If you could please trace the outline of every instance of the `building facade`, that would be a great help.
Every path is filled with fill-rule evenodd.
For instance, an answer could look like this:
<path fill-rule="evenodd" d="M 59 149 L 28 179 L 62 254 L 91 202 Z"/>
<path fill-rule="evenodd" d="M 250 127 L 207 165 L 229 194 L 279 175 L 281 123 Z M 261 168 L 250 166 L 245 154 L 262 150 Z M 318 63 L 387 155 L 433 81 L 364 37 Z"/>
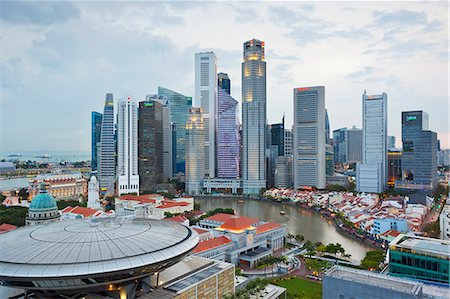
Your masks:
<path fill-rule="evenodd" d="M 138 153 L 138 109 L 137 102 L 132 99 L 132 97 L 128 96 L 119 100 L 118 105 L 117 141 L 118 155 L 118 186 L 117 188 L 119 196 L 123 194 L 132 193 L 139 193 Z"/>
<path fill-rule="evenodd" d="M 350 163 L 354 163 L 361 162 L 362 160 L 362 149 L 363 145 L 362 140 L 362 130 L 354 127 L 351 128 L 346 131 L 345 143 L 346 143 L 345 149 L 346 151 L 345 158 L 345 163 L 349 164 Z"/>
<path fill-rule="evenodd" d="M 445 205 L 439 217 L 440 231 L 440 238 L 444 240 L 450 240 L 450 205 Z"/>
<path fill-rule="evenodd" d="M 266 187 L 265 159 L 266 143 L 266 73 L 265 46 L 264 42 L 256 39 L 253 39 L 244 43 L 243 48 L 242 77 L 242 166 L 243 194 L 258 194 L 261 189 Z"/>
<path fill-rule="evenodd" d="M 203 108 L 197 108 L 193 107 L 190 108 L 188 121 L 186 125 L 186 139 L 187 143 L 186 152 L 186 193 L 193 195 L 201 193 L 202 183 L 205 176 L 205 158 L 204 154 L 205 150 L 205 135 L 203 115 Z"/>
<path fill-rule="evenodd" d="M 293 136 L 292 131 L 291 129 L 285 129 L 284 136 L 284 155 L 287 156 L 291 156 L 293 155 L 292 140 Z"/>
<path fill-rule="evenodd" d="M 388 186 L 393 187 L 395 186 L 396 181 L 398 181 L 402 179 L 402 169 L 401 165 L 402 157 L 402 152 L 400 151 L 388 151 Z"/>
<path fill-rule="evenodd" d="M 99 155 L 98 150 L 100 146 L 99 144 L 101 139 L 102 114 L 98 112 L 93 111 L 92 113 L 91 111 L 91 170 L 93 171 L 97 171 L 98 167 L 98 157 Z"/>
<path fill-rule="evenodd" d="M 396 150 L 396 140 L 395 136 L 388 136 L 388 150 L 392 151 Z"/>
<path fill-rule="evenodd" d="M 240 152 L 239 127 L 237 117 L 237 108 L 238 102 L 233 98 L 226 91 L 219 87 L 218 92 L 218 103 L 217 126 L 217 178 L 235 178 L 239 177 Z"/>
<path fill-rule="evenodd" d="M 325 163 L 325 89 L 323 86 L 294 88 L 294 121 L 293 156 L 294 188 L 309 187 L 315 187 L 321 189 L 325 188 L 326 182 Z"/>
<path fill-rule="evenodd" d="M 274 145 L 277 146 L 278 150 L 278 156 L 283 156 L 285 153 L 285 148 L 284 150 L 285 145 L 285 141 L 284 116 L 283 117 L 282 122 L 277 124 L 272 124 L 269 126 L 270 130 L 270 145 Z"/>
<path fill-rule="evenodd" d="M 89 208 L 96 209 L 98 210 L 103 208 L 101 204 L 99 196 L 100 192 L 99 183 L 96 177 L 92 175 L 88 184 L 88 198 L 87 207 Z"/>
<path fill-rule="evenodd" d="M 55 199 L 52 195 L 47 192 L 47 183 L 40 183 L 40 190 L 38 195 L 33 198 L 31 202 L 29 207 L 28 212 L 26 219 L 26 225 L 31 225 L 44 224 L 52 222 L 59 221 L 60 217 Z"/>
<path fill-rule="evenodd" d="M 109 93 L 106 96 L 102 121 L 100 143 L 100 149 L 96 149 L 100 152 L 98 160 L 98 167 L 100 186 L 101 192 L 104 194 L 114 194 L 116 175 L 116 155 L 115 157 L 116 149 L 115 133 L 114 122 L 114 107 L 113 94 Z"/>
<path fill-rule="evenodd" d="M 390 230 L 394 230 L 400 232 L 408 232 L 409 230 L 407 222 L 407 219 L 388 218 L 384 218 L 382 219 L 376 219 L 374 220 L 373 229 L 373 233 L 376 235 L 380 235 Z"/>
<path fill-rule="evenodd" d="M 422 111 L 408 111 L 402 113 L 402 142 L 403 146 L 402 163 L 402 181 L 395 186 L 398 188 L 428 190 L 433 190 L 437 184 L 437 133 L 428 130 L 428 114 Z"/>
<path fill-rule="evenodd" d="M 77 199 L 81 196 L 86 195 L 88 191 L 87 185 L 87 181 L 81 173 L 71 173 L 69 174 L 51 174 L 39 175 L 35 178 L 29 181 L 29 197 L 33 198 L 39 194 L 41 186 L 41 182 L 46 184 L 46 192 L 50 193 L 54 197 L 58 199 Z"/>
<path fill-rule="evenodd" d="M 195 53 L 195 94 L 196 106 L 203 108 L 203 123 L 205 134 L 205 151 L 204 149 L 205 156 L 204 160 L 205 170 L 205 177 L 215 178 L 216 160 L 216 144 L 217 140 L 216 136 L 217 124 L 216 125 L 218 106 L 218 91 L 217 58 L 213 52 L 207 52 L 203 53 Z"/>
<path fill-rule="evenodd" d="M 170 118 L 173 125 L 172 136 L 172 144 L 173 174 L 181 173 L 185 173 L 186 145 L 186 125 L 190 108 L 192 105 L 192 97 L 188 97 L 176 92 L 163 87 L 158 87 L 158 95 L 165 97 L 169 103 L 170 109 Z"/>
<path fill-rule="evenodd" d="M 275 186 L 278 188 L 291 188 L 293 183 L 292 176 L 293 178 L 292 167 L 292 156 L 280 156 L 277 160 L 277 164 L 275 176 Z"/>
<path fill-rule="evenodd" d="M 330 125 L 328 113 L 327 109 L 325 109 L 325 143 L 327 144 L 331 144 L 330 127 Z"/>
<path fill-rule="evenodd" d="M 160 184 L 164 182 L 164 139 L 163 135 L 164 131 L 163 122 L 163 105 L 157 101 L 147 100 L 139 103 L 138 118 L 138 168 L 140 188 L 141 192 L 149 192 L 157 190 L 157 184 Z"/>
<path fill-rule="evenodd" d="M 378 193 L 382 192 L 386 189 L 387 181 L 387 97 L 386 93 L 379 95 L 367 95 L 365 90 L 362 97 L 362 102 L 363 112 L 362 116 L 363 122 L 363 149 L 362 162 L 357 164 L 357 169 L 356 173 L 357 181 L 357 190 L 363 192 L 371 192 Z"/>
<path fill-rule="evenodd" d="M 231 82 L 229 78 L 228 74 L 220 72 L 218 75 L 218 86 L 230 95 L 231 95 Z"/>

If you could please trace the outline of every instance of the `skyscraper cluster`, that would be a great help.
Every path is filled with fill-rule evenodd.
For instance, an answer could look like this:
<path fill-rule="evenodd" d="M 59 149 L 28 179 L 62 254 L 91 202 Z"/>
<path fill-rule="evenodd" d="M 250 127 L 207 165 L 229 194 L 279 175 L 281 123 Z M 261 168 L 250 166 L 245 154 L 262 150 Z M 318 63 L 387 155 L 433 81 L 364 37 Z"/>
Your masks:
<path fill-rule="evenodd" d="M 158 93 L 147 95 L 143 101 L 136 101 L 132 96 L 121 98 L 118 102 L 115 122 L 113 94 L 107 94 L 103 114 L 92 111 L 92 170 L 97 173 L 103 194 L 153 192 L 162 188 L 173 177 L 185 181 L 187 194 L 211 193 L 215 189 L 248 194 L 259 194 L 262 189 L 273 187 L 315 188 L 323 189 L 348 169 L 354 168 L 356 172 L 356 187 L 358 191 L 371 192 L 382 192 L 389 186 L 398 188 L 431 190 L 436 186 L 437 152 L 437 134 L 428 129 L 428 115 L 421 111 L 402 112 L 402 136 L 403 154 L 395 147 L 395 136 L 388 136 L 387 117 L 387 94 L 369 95 L 364 91 L 362 98 L 362 128 L 341 128 L 331 131 L 329 114 L 325 106 L 325 86 L 297 87 L 293 89 L 293 109 L 294 119 L 292 127 L 286 126 L 284 116 L 280 123 L 267 124 L 267 115 L 265 42 L 255 39 L 243 42 L 243 58 L 241 66 L 242 104 L 241 125 L 238 116 L 238 102 L 231 94 L 231 80 L 227 73 L 218 72 L 218 59 L 214 52 L 195 53 L 195 99 L 163 87 L 158 87 Z"/>

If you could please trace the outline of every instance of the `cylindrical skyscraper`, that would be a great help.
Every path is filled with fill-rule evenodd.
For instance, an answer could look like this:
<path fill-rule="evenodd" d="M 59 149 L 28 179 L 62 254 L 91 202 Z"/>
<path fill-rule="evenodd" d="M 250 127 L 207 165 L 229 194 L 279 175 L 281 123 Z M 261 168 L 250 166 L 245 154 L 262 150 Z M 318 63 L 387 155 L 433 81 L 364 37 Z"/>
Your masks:
<path fill-rule="evenodd" d="M 242 142 L 243 146 L 242 159 L 242 168 L 243 190 L 243 194 L 258 194 L 261 189 L 266 187 L 265 161 L 266 129 L 266 66 L 264 50 L 264 42 L 256 39 L 253 39 L 244 43 L 243 48 L 242 77 Z"/>

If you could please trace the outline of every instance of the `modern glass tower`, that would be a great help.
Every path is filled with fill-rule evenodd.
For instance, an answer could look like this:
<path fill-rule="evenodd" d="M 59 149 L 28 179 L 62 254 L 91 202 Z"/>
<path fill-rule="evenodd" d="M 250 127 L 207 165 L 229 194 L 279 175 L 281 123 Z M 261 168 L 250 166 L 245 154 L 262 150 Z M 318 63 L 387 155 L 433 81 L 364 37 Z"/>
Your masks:
<path fill-rule="evenodd" d="M 347 136 L 347 128 L 346 127 L 333 130 L 333 141 L 334 163 L 337 164 L 341 164 L 346 163 L 347 159 L 346 155 L 347 151 L 347 144 L 346 140 Z"/>
<path fill-rule="evenodd" d="M 216 125 L 217 113 L 217 90 L 218 80 L 217 75 L 217 60 L 215 54 L 212 52 L 207 52 L 203 53 L 195 53 L 195 96 L 196 106 L 203 108 L 203 114 L 205 134 L 205 177 L 215 178 L 216 158 L 216 144 L 217 140 L 216 135 L 217 123 Z"/>
<path fill-rule="evenodd" d="M 328 113 L 327 109 L 325 109 L 325 132 L 326 144 L 331 144 L 330 133 L 330 125 Z"/>
<path fill-rule="evenodd" d="M 153 192 L 157 190 L 157 184 L 161 184 L 165 179 L 163 175 L 164 170 L 163 149 L 164 144 L 163 133 L 163 105 L 159 102 L 148 99 L 145 101 L 139 102 L 138 119 L 138 168 L 140 188 L 141 192 Z"/>
<path fill-rule="evenodd" d="M 386 189 L 387 181 L 387 97 L 386 93 L 379 95 L 367 95 L 365 91 L 362 97 L 362 104 L 363 112 L 362 116 L 363 122 L 363 145 L 362 162 L 357 164 L 357 190 L 363 192 L 369 192 L 378 193 L 382 192 Z"/>
<path fill-rule="evenodd" d="M 437 149 L 437 134 L 428 129 L 428 113 L 421 111 L 407 111 L 402 113 L 402 132 L 403 154 L 401 159 L 402 179 L 402 183 L 395 186 L 410 189 L 431 190 L 437 185 L 437 161 L 436 157 Z"/>
<path fill-rule="evenodd" d="M 266 75 L 265 46 L 264 42 L 256 39 L 253 39 L 243 44 L 242 81 L 242 168 L 243 190 L 243 194 L 258 194 L 261 189 L 266 187 L 265 159 L 266 143 Z"/>
<path fill-rule="evenodd" d="M 201 190 L 201 185 L 205 175 L 205 168 L 204 166 L 205 162 L 204 158 L 205 144 L 204 122 L 202 114 L 203 108 L 198 108 L 192 107 L 189 111 L 189 117 L 186 126 L 186 138 L 187 142 L 186 153 L 186 193 L 193 195 L 199 194 Z"/>
<path fill-rule="evenodd" d="M 189 110 L 192 105 L 192 97 L 188 97 L 176 92 L 163 87 L 158 87 L 158 95 L 165 96 L 169 103 L 170 109 L 170 115 L 171 121 L 174 127 L 173 134 L 173 138 L 175 138 L 172 149 L 173 153 L 173 173 L 185 173 L 186 137 L 186 125 L 188 117 Z"/>
<path fill-rule="evenodd" d="M 325 122 L 325 88 L 323 86 L 294 88 L 294 129 L 293 147 L 294 155 L 293 159 L 294 181 L 294 188 L 309 187 L 315 187 L 320 189 L 324 189 L 326 185 L 326 171 Z"/>
<path fill-rule="evenodd" d="M 235 178 L 239 177 L 240 142 L 239 141 L 239 127 L 237 119 L 237 101 L 233 98 L 226 91 L 219 87 L 218 92 L 218 107 L 217 130 L 217 177 L 222 178 Z"/>
<path fill-rule="evenodd" d="M 98 112 L 92 111 L 91 114 L 91 169 L 93 172 L 98 170 L 98 150 L 100 145 L 99 145 L 101 137 L 102 116 L 102 114 Z"/>
<path fill-rule="evenodd" d="M 128 96 L 119 100 L 118 105 L 117 134 L 118 162 L 117 166 L 118 172 L 118 192 L 119 196 L 123 194 L 135 193 L 139 193 L 138 153 L 138 113 L 137 102 L 132 99 L 132 97 Z"/>
<path fill-rule="evenodd" d="M 218 75 L 218 87 L 222 88 L 225 91 L 229 94 L 231 94 L 231 82 L 229 78 L 228 74 L 220 72 Z"/>
<path fill-rule="evenodd" d="M 281 123 L 275 124 L 271 124 L 270 127 L 270 145 L 274 145 L 278 147 L 278 156 L 283 156 L 284 154 L 284 115 Z"/>
<path fill-rule="evenodd" d="M 352 163 L 361 162 L 362 160 L 362 130 L 355 127 L 352 127 L 352 128 L 346 131 L 346 163 Z"/>
<path fill-rule="evenodd" d="M 116 159 L 115 154 L 116 146 L 115 142 L 114 119 L 114 107 L 113 94 L 109 93 L 106 96 L 103 116 L 102 120 L 100 142 L 100 152 L 98 162 L 98 168 L 100 185 L 100 189 L 103 194 L 114 194 L 116 174 Z"/>

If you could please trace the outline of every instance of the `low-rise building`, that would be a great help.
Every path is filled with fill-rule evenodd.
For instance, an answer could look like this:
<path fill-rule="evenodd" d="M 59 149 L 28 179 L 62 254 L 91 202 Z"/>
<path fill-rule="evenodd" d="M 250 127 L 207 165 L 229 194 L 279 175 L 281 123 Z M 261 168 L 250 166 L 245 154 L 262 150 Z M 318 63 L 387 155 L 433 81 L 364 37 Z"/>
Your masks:
<path fill-rule="evenodd" d="M 113 211 L 104 212 L 104 211 L 94 209 L 86 207 L 77 206 L 73 207 L 69 206 L 60 211 L 61 215 L 60 219 L 63 220 L 68 220 L 85 218 L 106 217 L 111 217 L 115 216 L 115 212 Z"/>
<path fill-rule="evenodd" d="M 81 195 L 87 195 L 88 189 L 88 185 L 86 180 L 81 173 L 74 173 L 70 174 L 53 174 L 39 175 L 34 179 L 30 180 L 29 194 L 31 199 L 35 197 L 39 192 L 39 187 L 41 183 L 45 183 L 48 187 L 48 191 L 51 195 L 57 199 L 66 198 L 75 198 Z"/>
<path fill-rule="evenodd" d="M 380 235 L 390 230 L 395 230 L 401 232 L 405 232 L 409 231 L 407 221 L 406 219 L 390 218 L 385 218 L 383 219 L 374 219 L 373 231 L 375 235 Z"/>
<path fill-rule="evenodd" d="M 234 264 L 252 268 L 257 265 L 259 260 L 274 253 L 284 247 L 284 238 L 287 233 L 286 226 L 277 223 L 260 221 L 256 219 L 227 214 L 218 214 L 199 221 L 199 227 L 210 230 L 215 238 L 205 241 L 201 241 L 194 251 L 198 256 L 211 257 L 218 256 L 226 261 Z"/>
<path fill-rule="evenodd" d="M 439 219 L 440 227 L 440 238 L 444 240 L 450 240 L 450 205 L 445 205 L 442 211 L 441 212 Z"/>
<path fill-rule="evenodd" d="M 450 264 L 450 241 L 431 238 L 420 237 L 411 235 L 399 234 L 389 245 L 388 259 L 389 263 L 389 269 L 390 275 L 420 280 L 437 282 L 446 284 L 450 284 L 450 278 L 449 274 Z"/>
<path fill-rule="evenodd" d="M 0 234 L 3 233 L 5 233 L 13 230 L 17 228 L 17 226 L 5 223 L 1 224 L 0 225 Z"/>

